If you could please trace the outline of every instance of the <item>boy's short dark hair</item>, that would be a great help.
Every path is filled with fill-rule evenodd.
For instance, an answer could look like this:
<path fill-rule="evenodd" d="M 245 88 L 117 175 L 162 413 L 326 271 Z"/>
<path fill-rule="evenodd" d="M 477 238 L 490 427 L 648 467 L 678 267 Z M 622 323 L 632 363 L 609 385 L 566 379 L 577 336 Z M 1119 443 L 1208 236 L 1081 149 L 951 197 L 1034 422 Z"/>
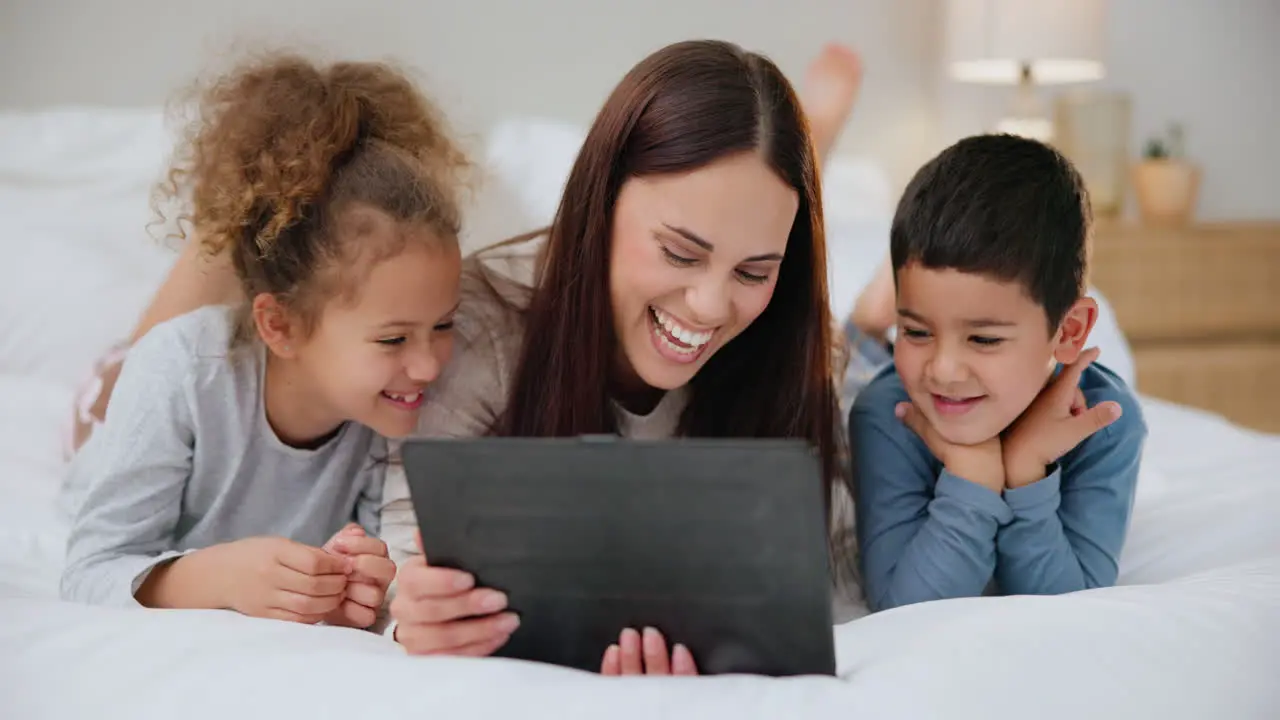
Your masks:
<path fill-rule="evenodd" d="M 912 261 L 930 269 L 952 269 L 1004 281 L 1020 282 L 1030 297 L 1045 310 L 1051 333 L 1084 292 L 1091 218 L 1088 196 L 1078 172 L 1064 156 L 1043 143 L 1011 135 L 991 134 L 963 138 L 923 166 L 910 181 L 897 207 L 891 230 L 891 258 L 895 273 Z"/>

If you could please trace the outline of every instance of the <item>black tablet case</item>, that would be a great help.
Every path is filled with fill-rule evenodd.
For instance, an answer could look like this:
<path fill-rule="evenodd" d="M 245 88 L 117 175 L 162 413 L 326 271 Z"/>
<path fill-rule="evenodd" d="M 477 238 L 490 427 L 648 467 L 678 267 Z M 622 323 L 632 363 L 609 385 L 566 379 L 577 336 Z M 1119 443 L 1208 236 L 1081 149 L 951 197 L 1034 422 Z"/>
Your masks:
<path fill-rule="evenodd" d="M 778 676 L 835 673 L 828 554 L 820 461 L 803 443 L 779 440 L 714 440 L 632 441 L 606 438 L 427 440 L 405 442 L 401 454 L 429 563 L 473 572 L 479 585 L 505 591 L 522 624 L 496 655 L 598 671 L 605 650 L 623 628 L 656 627 L 670 642 L 688 645 L 702 674 L 745 673 Z"/>

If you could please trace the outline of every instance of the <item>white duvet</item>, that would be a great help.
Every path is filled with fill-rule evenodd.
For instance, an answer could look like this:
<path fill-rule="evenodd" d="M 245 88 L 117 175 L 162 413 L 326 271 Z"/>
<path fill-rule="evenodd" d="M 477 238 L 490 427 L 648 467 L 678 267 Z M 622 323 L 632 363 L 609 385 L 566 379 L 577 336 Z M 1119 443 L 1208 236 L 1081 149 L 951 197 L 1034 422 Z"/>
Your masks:
<path fill-rule="evenodd" d="M 984 598 L 927 603 L 864 617 L 836 627 L 839 678 L 770 679 L 747 677 L 619 680 L 515 661 L 410 658 L 384 638 L 358 631 L 255 620 L 223 612 L 158 612 L 103 609 L 55 601 L 63 529 L 53 508 L 60 467 L 58 439 L 70 391 L 47 381 L 0 376 L 0 640 L 0 718 L 119 717 L 123 718 L 446 717 L 652 718 L 656 717 L 1029 718 L 1269 718 L 1280 708 L 1275 680 L 1280 661 L 1280 488 L 1270 471 L 1280 456 L 1280 439 L 1249 434 L 1209 416 L 1149 401 L 1153 441 L 1119 587 L 1048 598 Z M 1161 466 L 1159 454 L 1185 466 L 1185 474 Z"/>
<path fill-rule="evenodd" d="M 1247 432 L 1212 415 L 1148 399 L 1143 402 L 1151 432 L 1118 587 L 1057 597 L 984 598 L 927 603 L 863 617 L 856 604 L 842 604 L 842 618 L 857 618 L 835 627 L 839 677 L 778 679 L 752 677 L 608 679 L 585 673 L 513 661 L 409 658 L 385 639 L 364 632 L 254 620 L 223 612 L 159 612 L 104 609 L 60 603 L 56 591 L 65 530 L 54 505 L 63 470 L 62 447 L 74 382 L 94 355 L 128 328 L 168 260 L 136 232 L 153 158 L 144 151 L 161 128 L 149 114 L 71 112 L 43 117 L 0 117 L 0 306 L 0 718 L 313 718 L 317 717 L 782 718 L 1280 718 L 1280 479 L 1280 437 Z M 100 146 L 65 141 L 97 136 Z"/>

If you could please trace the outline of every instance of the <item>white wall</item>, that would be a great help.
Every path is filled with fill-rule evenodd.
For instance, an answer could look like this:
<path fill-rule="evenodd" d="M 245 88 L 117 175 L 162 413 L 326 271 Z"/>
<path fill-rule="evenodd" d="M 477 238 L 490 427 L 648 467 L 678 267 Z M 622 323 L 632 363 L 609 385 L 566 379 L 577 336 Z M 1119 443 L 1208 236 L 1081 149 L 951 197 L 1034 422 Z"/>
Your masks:
<path fill-rule="evenodd" d="M 1131 152 L 1136 156 L 1149 136 L 1163 132 L 1171 121 L 1181 121 L 1187 130 L 1187 152 L 1204 170 L 1198 214 L 1203 219 L 1280 218 L 1280 0 L 1109 0 L 1107 76 L 1100 87 L 1129 91 L 1132 99 Z M 962 85 L 945 78 L 941 65 L 937 77 L 940 144 L 991 128 L 1007 103 L 1009 90 Z"/>

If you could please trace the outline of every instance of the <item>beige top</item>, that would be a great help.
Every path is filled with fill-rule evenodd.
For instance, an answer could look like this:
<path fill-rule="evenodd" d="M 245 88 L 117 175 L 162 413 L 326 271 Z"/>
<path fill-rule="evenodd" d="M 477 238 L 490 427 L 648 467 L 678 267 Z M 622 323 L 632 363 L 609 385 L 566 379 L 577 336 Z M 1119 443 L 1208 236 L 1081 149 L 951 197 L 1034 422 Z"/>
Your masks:
<path fill-rule="evenodd" d="M 506 407 L 523 336 L 523 320 L 521 313 L 532 283 L 534 259 L 541 241 L 532 241 L 486 252 L 482 261 L 474 255 L 464 261 L 459 312 L 456 316 L 454 353 L 444 372 L 430 388 L 414 436 L 428 438 L 464 438 L 485 435 Z M 415 537 L 417 526 L 402 465 L 394 461 L 387 468 L 381 513 L 381 537 L 389 546 L 391 558 L 398 564 L 417 552 Z M 674 436 L 686 399 L 685 391 L 669 391 L 648 415 L 635 415 L 615 403 L 620 435 L 638 439 L 659 439 Z M 485 275 L 492 280 L 506 302 L 495 295 Z M 392 454 L 398 454 L 399 443 L 391 443 Z"/>

